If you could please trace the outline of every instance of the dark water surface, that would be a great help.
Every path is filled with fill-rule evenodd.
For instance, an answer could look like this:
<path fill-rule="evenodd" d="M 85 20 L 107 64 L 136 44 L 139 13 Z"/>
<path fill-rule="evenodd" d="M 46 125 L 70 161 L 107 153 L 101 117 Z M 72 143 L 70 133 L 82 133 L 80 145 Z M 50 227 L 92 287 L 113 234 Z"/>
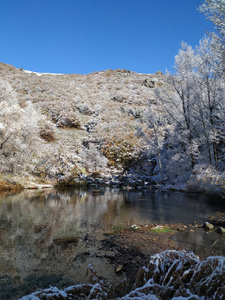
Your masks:
<path fill-rule="evenodd" d="M 67 285 L 76 281 L 82 282 L 86 281 L 85 269 L 91 262 L 99 273 L 116 281 L 122 278 L 116 278 L 106 261 L 103 254 L 99 248 L 99 241 L 103 238 L 102 234 L 122 226 L 150 224 L 191 223 L 195 221 L 199 224 L 203 223 L 208 217 L 218 212 L 225 212 L 225 203 L 199 196 L 183 194 L 176 192 L 164 192 L 157 190 L 137 192 L 131 191 L 123 191 L 116 189 L 106 189 L 104 194 L 93 195 L 90 190 L 72 189 L 54 189 L 35 191 L 23 191 L 22 193 L 5 197 L 0 197 L 0 299 L 17 299 L 18 295 L 22 295 L 30 292 L 39 287 L 47 287 L 51 284 L 61 286 Z M 221 245 L 219 255 L 225 255 L 224 245 L 225 241 L 224 237 L 217 237 L 216 233 L 202 236 L 203 230 L 201 234 L 192 235 L 185 233 L 179 236 L 180 240 L 186 243 L 187 248 L 195 249 L 207 247 L 215 242 Z"/>

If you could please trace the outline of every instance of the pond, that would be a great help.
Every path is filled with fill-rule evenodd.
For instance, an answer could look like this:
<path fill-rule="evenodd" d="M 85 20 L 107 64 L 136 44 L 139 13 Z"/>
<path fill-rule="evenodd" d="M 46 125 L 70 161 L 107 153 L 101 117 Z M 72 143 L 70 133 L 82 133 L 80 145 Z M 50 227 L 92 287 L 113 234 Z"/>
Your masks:
<path fill-rule="evenodd" d="M 36 191 L 28 190 L 21 193 L 0 198 L 0 299 L 17 299 L 16 297 L 29 293 L 39 287 L 47 287 L 51 285 L 63 286 L 79 282 L 83 283 L 87 280 L 85 270 L 90 263 L 101 273 L 106 277 L 115 281 L 121 280 L 110 268 L 106 259 L 100 255 L 102 250 L 99 246 L 105 232 L 111 232 L 113 229 L 133 225 L 162 224 L 179 223 L 188 224 L 194 221 L 201 225 L 209 216 L 215 215 L 216 211 L 225 212 L 225 204 L 202 196 L 184 194 L 177 192 L 163 192 L 158 190 L 128 191 L 108 188 L 103 193 L 95 194 L 90 190 L 79 188 L 49 189 Z M 207 245 L 207 238 L 212 244 L 214 237 L 205 234 L 203 238 L 199 233 L 194 239 L 185 234 L 179 236 L 190 250 Z M 225 240 L 221 240 L 219 244 L 223 243 L 223 250 Z"/>

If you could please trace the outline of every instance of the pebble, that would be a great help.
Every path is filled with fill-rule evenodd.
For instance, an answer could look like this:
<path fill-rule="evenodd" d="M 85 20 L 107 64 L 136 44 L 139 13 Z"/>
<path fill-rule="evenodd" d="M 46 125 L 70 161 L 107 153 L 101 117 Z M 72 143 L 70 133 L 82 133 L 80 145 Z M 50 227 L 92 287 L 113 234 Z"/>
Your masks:
<path fill-rule="evenodd" d="M 176 229 L 179 231 L 182 232 L 186 231 L 185 230 L 185 228 L 181 227 L 180 227 Z"/>

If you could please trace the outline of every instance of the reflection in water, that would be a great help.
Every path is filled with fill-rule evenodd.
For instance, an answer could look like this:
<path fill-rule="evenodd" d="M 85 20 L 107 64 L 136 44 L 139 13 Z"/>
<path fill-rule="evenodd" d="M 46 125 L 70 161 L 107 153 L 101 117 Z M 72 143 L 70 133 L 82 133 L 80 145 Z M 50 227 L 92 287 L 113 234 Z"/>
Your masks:
<path fill-rule="evenodd" d="M 191 223 L 195 221 L 202 223 L 208 216 L 213 215 L 217 211 L 225 211 L 221 204 L 211 203 L 204 198 L 172 192 L 149 191 L 141 192 L 122 191 L 116 189 L 106 190 L 104 195 L 94 195 L 85 189 L 55 189 L 42 191 L 25 191 L 19 194 L 0 199 L 0 276 L 7 275 L 20 282 L 32 274 L 62 274 L 74 282 L 75 280 L 85 282 L 85 269 L 90 262 L 95 261 L 100 269 L 104 259 L 97 260 L 96 255 L 98 242 L 102 237 L 103 231 L 110 231 L 114 227 L 136 224 L 167 223 Z M 198 236 L 198 244 L 202 237 Z M 104 275 L 108 276 L 105 268 Z"/>

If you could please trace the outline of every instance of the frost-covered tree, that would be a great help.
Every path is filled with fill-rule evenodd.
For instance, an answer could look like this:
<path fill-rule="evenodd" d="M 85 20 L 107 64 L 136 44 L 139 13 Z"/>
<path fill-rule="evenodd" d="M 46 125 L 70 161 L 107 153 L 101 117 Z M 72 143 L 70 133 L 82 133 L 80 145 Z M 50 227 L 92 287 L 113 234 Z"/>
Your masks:
<path fill-rule="evenodd" d="M 220 136 L 223 130 L 221 126 L 223 122 L 225 109 L 224 87 L 220 65 L 222 64 L 220 53 L 216 50 L 217 40 L 214 35 L 210 38 L 206 36 L 200 42 L 195 52 L 196 60 L 196 72 L 195 90 L 196 96 L 197 114 L 200 126 L 202 130 L 202 137 L 204 137 L 206 142 L 206 147 L 208 150 L 208 156 L 210 164 L 217 166 L 218 164 L 218 143 L 221 141 Z"/>
<path fill-rule="evenodd" d="M 225 76 L 225 1 L 223 0 L 205 0 L 203 4 L 200 7 L 200 11 L 205 14 L 208 19 L 212 21 L 219 35 L 214 35 L 214 38 L 216 41 L 215 45 L 214 43 L 215 50 L 219 53 L 221 57 L 220 64 L 217 68 L 221 70 L 221 74 L 224 78 Z M 213 35 L 212 33 L 209 35 Z"/>
<path fill-rule="evenodd" d="M 87 148 L 83 149 L 83 151 L 82 156 L 85 162 L 85 167 L 90 173 L 102 171 L 101 170 L 107 167 L 108 159 L 103 155 L 102 154 L 94 144 L 90 144 Z"/>
<path fill-rule="evenodd" d="M 187 142 L 187 147 L 186 151 L 190 152 L 191 164 L 192 169 L 196 163 L 194 146 L 195 144 L 195 133 L 196 129 L 195 122 L 195 114 L 194 110 L 195 100 L 193 89 L 194 85 L 194 78 L 193 73 L 195 69 L 196 59 L 193 48 L 192 47 L 183 42 L 177 56 L 175 56 L 175 75 L 168 77 L 173 86 L 175 91 L 174 97 L 170 97 L 168 111 L 170 106 L 174 111 L 170 113 L 174 116 L 173 118 L 176 122 L 179 129 Z"/>
<path fill-rule="evenodd" d="M 25 174 L 25 173 L 33 170 L 36 163 L 37 163 L 36 158 L 42 155 L 43 143 L 39 137 L 41 128 L 47 123 L 46 117 L 41 115 L 30 101 L 24 103 L 23 108 L 18 104 L 17 95 L 8 81 L 0 79 L 0 153 L 0 172 L 18 174 Z"/>
<path fill-rule="evenodd" d="M 182 76 L 182 84 L 180 81 L 180 87 L 184 84 L 189 87 L 184 94 L 190 101 L 190 105 L 186 105 L 185 111 L 188 118 L 185 118 L 185 122 L 187 129 L 191 132 L 191 137 L 189 136 L 191 143 L 194 141 L 198 143 L 201 150 L 201 160 L 217 167 L 218 165 L 218 144 L 222 141 L 220 137 L 223 130 L 223 123 L 225 106 L 224 105 L 224 84 L 222 79 L 220 66 L 221 62 L 221 57 L 216 48 L 217 40 L 212 36 L 211 38 L 206 36 L 202 39 L 197 47 L 192 53 L 192 66 L 190 69 L 190 58 L 183 55 L 180 58 L 180 53 L 178 54 L 179 60 L 183 61 L 185 76 Z M 172 80 L 177 82 L 176 73 Z M 208 153 L 207 157 L 205 157 L 205 152 L 206 148 Z M 180 76 L 180 70 L 178 70 L 178 79 Z M 182 100 L 182 106 L 185 107 Z"/>
<path fill-rule="evenodd" d="M 10 105 L 5 101 L 4 101 L 0 103 L 0 129 L 0 149 L 6 151 L 7 146 L 11 143 L 15 145 L 16 142 L 21 132 L 20 124 L 20 120 L 23 112 L 22 111 L 18 104 Z"/>
<path fill-rule="evenodd" d="M 183 42 L 177 56 L 175 58 L 174 75 L 168 74 L 167 77 L 170 87 L 155 89 L 155 93 L 159 110 L 163 110 L 163 116 L 166 121 L 163 126 L 159 127 L 156 117 L 148 108 L 148 117 L 146 120 L 149 127 L 155 134 L 151 136 L 149 143 L 149 147 L 153 152 L 154 148 L 160 150 L 157 155 L 159 167 L 164 164 L 164 173 L 171 178 L 178 176 L 178 172 L 189 175 L 197 164 L 209 166 L 212 169 L 224 170 L 225 166 L 224 146 L 225 142 L 225 85 L 224 81 L 225 59 L 224 43 L 225 33 L 225 2 L 217 0 L 214 1 L 206 0 L 199 9 L 214 23 L 219 33 L 219 37 L 214 33 L 208 35 L 202 38 L 195 49 Z M 160 145 L 157 141 L 158 137 L 162 138 Z"/>
<path fill-rule="evenodd" d="M 224 39 L 225 37 L 225 1 L 223 0 L 205 0 L 203 4 L 200 7 L 200 11 L 204 13 L 207 17 L 207 18 L 213 22 L 216 28 L 219 32 L 220 33 L 222 38 Z"/>
<path fill-rule="evenodd" d="M 32 124 L 27 127 L 28 123 L 32 120 L 30 114 L 27 115 L 25 111 L 18 104 L 10 105 L 5 101 L 0 103 L 0 155 L 1 167 L 0 171 L 16 173 L 19 172 L 19 173 L 23 171 L 23 166 L 29 162 L 30 156 L 35 146 L 34 139 L 38 137 L 34 130 L 33 132 Z"/>
<path fill-rule="evenodd" d="M 172 125 L 174 129 L 171 135 L 167 135 L 167 140 L 169 144 L 174 144 L 170 142 L 173 137 L 177 151 L 172 151 L 170 146 L 170 153 L 178 162 L 179 158 L 177 157 L 182 155 L 181 161 L 184 159 L 184 152 L 186 157 L 186 164 L 193 168 L 196 162 L 196 157 L 198 154 L 198 150 L 196 146 L 196 130 L 195 115 L 196 113 L 194 109 L 195 103 L 194 85 L 195 83 L 193 73 L 196 63 L 196 59 L 193 48 L 185 43 L 182 44 L 178 54 L 175 58 L 175 75 L 168 75 L 168 82 L 173 89 L 156 89 L 155 93 L 159 103 L 163 108 L 165 116 L 167 114 L 168 123 Z M 179 148 L 178 145 L 178 140 L 179 142 Z"/>
<path fill-rule="evenodd" d="M 175 58 L 175 74 L 167 76 L 170 87 L 155 89 L 155 93 L 158 105 L 157 109 L 163 115 L 164 121 L 163 126 L 158 126 L 158 117 L 156 120 L 156 113 L 152 114 L 151 108 L 147 111 L 148 117 L 146 120 L 153 133 L 148 145 L 151 150 L 158 149 L 158 163 L 160 168 L 165 160 L 164 173 L 170 178 L 175 177 L 180 173 L 187 178 L 185 174 L 190 175 L 196 164 L 204 164 L 213 166 L 215 168 L 222 169 L 225 167 L 223 150 L 224 146 L 225 126 L 224 128 L 225 109 L 224 82 L 221 71 L 221 56 L 216 46 L 218 41 L 213 35 L 210 37 L 206 35 L 195 49 L 183 42 L 181 48 Z M 162 138 L 159 146 L 158 137 Z"/>
<path fill-rule="evenodd" d="M 145 140 L 149 146 L 149 155 L 151 159 L 152 160 L 156 160 L 159 171 L 161 181 L 163 179 L 165 174 L 163 161 L 162 160 L 162 153 L 164 145 L 165 140 L 165 136 L 168 128 L 167 127 L 168 124 L 166 119 L 164 115 L 160 109 L 155 110 L 153 105 L 150 100 L 148 103 L 148 107 L 144 115 L 144 122 L 147 126 L 145 129 L 141 123 L 140 122 L 137 131 L 138 129 L 137 135 Z"/>

